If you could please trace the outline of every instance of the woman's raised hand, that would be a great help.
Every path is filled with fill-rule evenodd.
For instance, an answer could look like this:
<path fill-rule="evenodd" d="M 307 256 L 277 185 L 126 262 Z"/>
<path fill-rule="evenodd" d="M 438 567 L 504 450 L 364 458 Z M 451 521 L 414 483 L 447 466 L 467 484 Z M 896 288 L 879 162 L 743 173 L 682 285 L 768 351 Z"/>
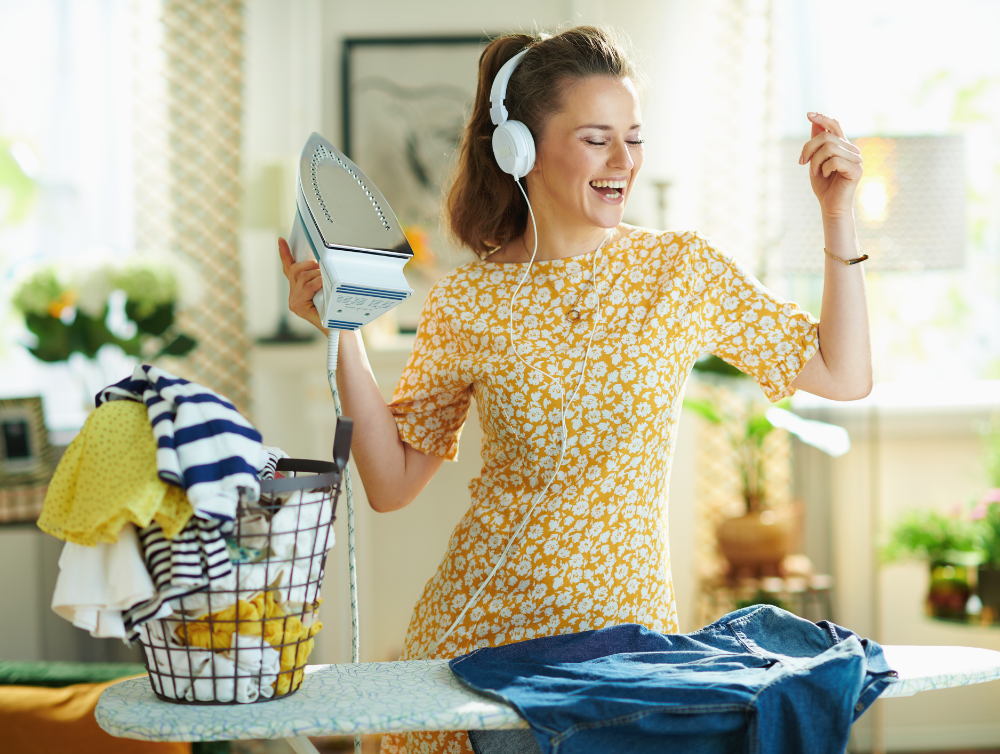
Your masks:
<path fill-rule="evenodd" d="M 320 315 L 313 302 L 313 295 L 321 289 L 323 284 L 318 262 L 313 259 L 295 263 L 287 241 L 283 238 L 279 238 L 278 245 L 283 271 L 289 283 L 289 310 L 298 316 L 314 325 L 326 335 L 326 329 L 322 327 Z"/>
<path fill-rule="evenodd" d="M 852 216 L 854 193 L 862 175 L 862 160 L 860 150 L 846 139 L 839 123 L 833 119 L 817 113 L 809 113 L 808 117 L 812 124 L 811 138 L 804 146 L 800 156 L 799 164 L 809 164 L 810 179 L 813 190 L 819 200 L 824 217 L 833 219 Z"/>

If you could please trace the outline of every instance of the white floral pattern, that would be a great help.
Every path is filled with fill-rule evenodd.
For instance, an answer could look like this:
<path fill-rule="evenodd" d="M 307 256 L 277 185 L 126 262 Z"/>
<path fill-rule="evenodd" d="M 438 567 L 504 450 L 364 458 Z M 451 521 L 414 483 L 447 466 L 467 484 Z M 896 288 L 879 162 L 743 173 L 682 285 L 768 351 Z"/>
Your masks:
<path fill-rule="evenodd" d="M 480 647 L 631 622 L 662 632 L 678 631 L 669 562 L 666 494 L 685 380 L 699 355 L 712 351 L 754 377 L 772 401 L 793 393 L 788 385 L 818 348 L 818 325 L 810 315 L 767 290 L 703 235 L 637 229 L 604 250 L 566 259 L 536 262 L 514 305 L 515 342 L 522 357 L 574 391 L 594 321 L 598 318 L 585 378 L 567 413 L 568 443 L 562 468 L 505 563 L 452 636 L 436 650 L 435 657 L 452 657 Z M 482 472 L 470 482 L 471 506 L 451 536 L 444 559 L 415 607 L 402 657 L 416 657 L 444 634 L 494 565 L 507 540 L 556 466 L 559 450 L 559 388 L 517 359 L 511 350 L 508 325 L 510 299 L 526 265 L 477 261 L 461 266 L 438 281 L 425 304 L 413 351 L 390 406 L 403 440 L 423 452 L 454 460 L 470 401 L 475 397 L 483 431 Z M 437 733 L 386 737 L 383 752 L 471 751 L 465 734 Z M 597 293 L 591 279 L 596 254 Z"/>

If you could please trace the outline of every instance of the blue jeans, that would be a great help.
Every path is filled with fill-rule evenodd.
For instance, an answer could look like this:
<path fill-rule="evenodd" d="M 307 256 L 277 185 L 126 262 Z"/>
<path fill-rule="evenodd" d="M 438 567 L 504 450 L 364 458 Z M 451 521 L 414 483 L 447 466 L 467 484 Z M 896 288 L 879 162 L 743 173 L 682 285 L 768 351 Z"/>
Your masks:
<path fill-rule="evenodd" d="M 633 624 L 532 640 L 476 651 L 450 661 L 452 672 L 470 688 L 513 705 L 530 725 L 542 752 L 556 754 L 583 754 L 587 752 L 684 752 L 688 754 L 791 754 L 800 752 L 840 754 L 845 750 L 851 725 L 874 701 L 896 673 L 888 668 L 880 646 L 830 622 L 815 624 L 772 606 L 756 605 L 733 612 L 701 630 L 687 635 L 663 635 Z"/>

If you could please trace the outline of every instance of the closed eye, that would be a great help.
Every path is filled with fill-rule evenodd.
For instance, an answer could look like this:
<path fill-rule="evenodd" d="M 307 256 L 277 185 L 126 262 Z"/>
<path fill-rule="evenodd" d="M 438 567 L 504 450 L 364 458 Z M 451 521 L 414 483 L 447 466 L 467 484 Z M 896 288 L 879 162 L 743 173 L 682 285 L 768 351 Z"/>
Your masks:
<path fill-rule="evenodd" d="M 595 146 L 605 146 L 610 142 L 604 141 L 596 141 L 585 139 L 584 141 L 589 144 Z M 638 140 L 626 140 L 626 143 L 632 146 L 636 146 L 644 144 L 644 140 L 640 139 Z"/>

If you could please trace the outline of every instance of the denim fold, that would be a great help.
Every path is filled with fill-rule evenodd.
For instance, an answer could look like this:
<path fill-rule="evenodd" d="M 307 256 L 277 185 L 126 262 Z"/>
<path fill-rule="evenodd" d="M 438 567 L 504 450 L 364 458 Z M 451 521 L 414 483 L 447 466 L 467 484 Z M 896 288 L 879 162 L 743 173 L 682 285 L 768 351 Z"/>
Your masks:
<path fill-rule="evenodd" d="M 875 700 L 894 677 L 878 644 L 831 622 L 812 623 L 772 605 L 754 605 L 731 613 L 695 633 L 669 635 L 633 623 L 573 634 L 559 635 L 477 650 L 449 662 L 454 676 L 471 689 L 512 705 L 529 725 L 543 754 L 582 754 L 586 752 L 683 752 L 693 754 L 790 754 L 801 752 L 841 754 L 846 748 L 851 726 Z"/>

